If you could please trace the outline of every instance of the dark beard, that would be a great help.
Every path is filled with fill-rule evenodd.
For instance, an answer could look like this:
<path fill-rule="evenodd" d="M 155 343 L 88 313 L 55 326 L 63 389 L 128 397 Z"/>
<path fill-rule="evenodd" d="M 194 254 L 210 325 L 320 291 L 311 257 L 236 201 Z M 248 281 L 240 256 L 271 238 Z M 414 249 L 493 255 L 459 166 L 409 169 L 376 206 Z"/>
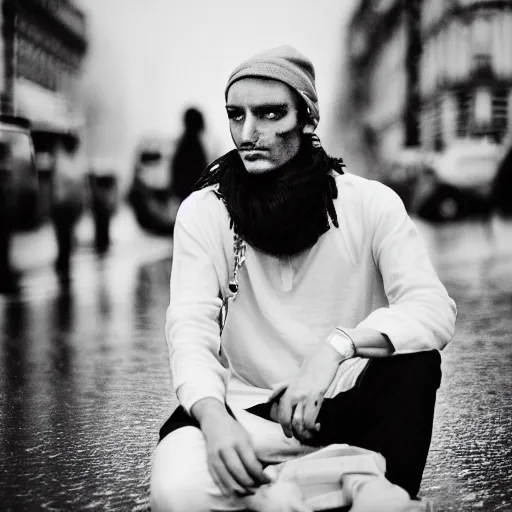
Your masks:
<path fill-rule="evenodd" d="M 337 187 L 332 171 L 342 174 L 344 165 L 341 159 L 335 159 L 327 155 L 316 136 L 305 136 L 298 154 L 281 168 L 259 174 L 252 174 L 247 172 L 236 150 L 231 151 L 209 166 L 195 188 L 200 189 L 213 184 L 218 184 L 217 194 L 224 202 L 230 216 L 232 227 L 247 243 L 259 250 L 274 256 L 293 255 L 313 246 L 317 241 L 330 227 L 329 216 L 334 226 L 339 227 L 333 201 L 337 196 Z"/>

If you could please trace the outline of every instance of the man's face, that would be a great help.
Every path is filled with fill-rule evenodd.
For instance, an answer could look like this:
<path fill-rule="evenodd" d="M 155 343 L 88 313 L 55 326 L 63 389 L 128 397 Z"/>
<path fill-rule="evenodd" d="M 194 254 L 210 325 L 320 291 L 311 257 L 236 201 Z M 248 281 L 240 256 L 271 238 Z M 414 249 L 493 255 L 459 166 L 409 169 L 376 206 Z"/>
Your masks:
<path fill-rule="evenodd" d="M 254 174 L 267 172 L 281 167 L 293 158 L 298 152 L 301 144 L 302 130 L 298 115 L 298 97 L 290 87 L 279 81 L 254 78 L 245 78 L 236 82 L 229 88 L 226 107 L 229 120 L 231 136 L 247 171 Z"/>

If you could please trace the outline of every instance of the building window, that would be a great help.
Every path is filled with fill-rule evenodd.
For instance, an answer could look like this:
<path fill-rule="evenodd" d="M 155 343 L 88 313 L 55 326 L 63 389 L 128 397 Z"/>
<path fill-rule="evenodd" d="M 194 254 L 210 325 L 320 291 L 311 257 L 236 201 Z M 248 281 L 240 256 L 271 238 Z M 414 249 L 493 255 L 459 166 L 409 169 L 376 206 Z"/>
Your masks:
<path fill-rule="evenodd" d="M 486 87 L 480 87 L 475 91 L 474 112 L 474 117 L 473 121 L 476 126 L 480 129 L 484 127 L 488 127 L 490 124 L 492 116 L 492 98 L 491 91 Z"/>
<path fill-rule="evenodd" d="M 492 92 L 492 108 L 491 131 L 491 136 L 497 143 L 501 143 L 507 133 L 510 114 L 508 110 L 508 101 L 509 91 L 506 89 L 499 89 Z"/>
<path fill-rule="evenodd" d="M 469 127 L 471 120 L 471 115 L 473 98 L 471 93 L 464 91 L 460 91 L 456 93 L 457 109 L 457 118 L 456 127 L 457 137 L 462 138 L 466 138 L 469 134 Z"/>

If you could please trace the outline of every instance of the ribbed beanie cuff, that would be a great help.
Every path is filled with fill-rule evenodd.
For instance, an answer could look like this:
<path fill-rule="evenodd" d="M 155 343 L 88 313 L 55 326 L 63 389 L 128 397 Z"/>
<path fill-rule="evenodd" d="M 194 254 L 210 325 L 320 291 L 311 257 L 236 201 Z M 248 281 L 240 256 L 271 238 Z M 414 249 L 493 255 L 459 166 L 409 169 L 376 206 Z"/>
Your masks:
<path fill-rule="evenodd" d="M 266 78 L 281 81 L 295 90 L 303 99 L 307 105 L 309 117 L 312 124 L 316 127 L 320 117 L 319 113 L 318 100 L 315 84 L 315 71 L 311 61 L 291 46 L 283 45 L 257 54 L 243 62 L 233 71 L 228 80 L 225 91 L 226 101 L 229 89 L 234 82 L 244 78 Z"/>

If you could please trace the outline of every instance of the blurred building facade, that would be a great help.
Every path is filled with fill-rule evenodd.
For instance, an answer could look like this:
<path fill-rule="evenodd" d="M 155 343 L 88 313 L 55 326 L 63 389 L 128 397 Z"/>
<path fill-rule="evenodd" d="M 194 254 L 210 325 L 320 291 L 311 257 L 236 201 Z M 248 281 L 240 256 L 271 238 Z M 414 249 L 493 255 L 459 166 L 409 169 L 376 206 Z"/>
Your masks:
<path fill-rule="evenodd" d="M 422 103 L 421 120 L 421 145 L 428 149 L 442 150 L 455 139 L 487 137 L 498 144 L 505 142 L 510 135 L 512 126 L 512 1 L 461 1 L 432 0 L 423 2 L 421 13 L 422 52 L 420 90 Z"/>
<path fill-rule="evenodd" d="M 417 145 L 419 141 L 418 108 L 418 62 L 412 57 L 420 53 L 420 39 L 417 22 L 419 6 L 419 0 L 412 0 L 405 2 L 398 0 L 362 0 L 355 10 L 347 31 L 348 66 L 349 78 L 348 104 L 351 111 L 349 115 L 358 120 L 362 128 L 364 148 L 378 159 L 383 155 L 392 155 L 397 148 Z"/>
<path fill-rule="evenodd" d="M 418 148 L 424 152 L 444 153 L 457 141 L 486 141 L 500 150 L 510 143 L 512 131 L 512 0 L 362 0 L 355 11 L 348 29 L 348 56 L 350 79 L 349 101 L 352 111 L 351 115 L 360 121 L 364 135 L 364 149 L 372 155 L 375 161 L 387 162 L 409 148 Z"/>
<path fill-rule="evenodd" d="M 52 198 L 56 184 L 53 176 L 59 151 L 64 147 L 67 153 L 75 153 L 80 143 L 83 115 L 80 99 L 75 96 L 75 85 L 80 78 L 82 63 L 87 51 L 86 19 L 83 13 L 69 0 L 2 0 L 0 14 L 1 33 L 0 42 L 0 108 L 2 113 L 13 114 L 25 117 L 30 121 L 34 140 L 39 178 L 39 200 L 40 222 L 49 216 Z M 71 183 L 77 166 L 67 165 L 64 180 Z M 62 179 L 58 185 L 64 184 Z"/>

